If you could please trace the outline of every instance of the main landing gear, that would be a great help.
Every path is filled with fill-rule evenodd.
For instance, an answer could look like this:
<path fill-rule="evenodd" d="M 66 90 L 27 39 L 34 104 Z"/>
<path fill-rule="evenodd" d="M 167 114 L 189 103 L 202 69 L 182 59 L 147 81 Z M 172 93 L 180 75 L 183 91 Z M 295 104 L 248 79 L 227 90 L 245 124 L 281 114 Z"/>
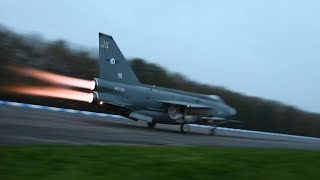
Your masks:
<path fill-rule="evenodd" d="M 190 131 L 190 127 L 189 124 L 184 123 L 180 125 L 180 132 L 183 133 L 188 133 Z"/>
<path fill-rule="evenodd" d="M 149 128 L 154 128 L 156 124 L 155 122 L 148 122 L 147 125 Z"/>

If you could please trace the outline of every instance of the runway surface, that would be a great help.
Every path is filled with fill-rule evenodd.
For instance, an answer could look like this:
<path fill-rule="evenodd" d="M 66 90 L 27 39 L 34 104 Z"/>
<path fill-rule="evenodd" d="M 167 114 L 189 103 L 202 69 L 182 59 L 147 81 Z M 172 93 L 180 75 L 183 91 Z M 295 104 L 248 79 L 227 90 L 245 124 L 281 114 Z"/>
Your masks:
<path fill-rule="evenodd" d="M 84 144 L 107 145 L 111 144 L 140 145 L 199 145 L 222 146 L 247 147 L 282 148 L 301 149 L 311 149 L 320 150 L 320 140 L 318 139 L 304 141 L 304 140 L 292 138 L 288 140 L 262 138 L 253 136 L 249 138 L 230 135 L 208 136 L 208 129 L 196 127 L 192 127 L 191 133 L 183 134 L 179 133 L 179 126 L 157 124 L 156 129 L 151 129 L 147 128 L 145 123 L 116 118 L 94 116 L 64 112 L 60 112 L 29 108 L 0 105 L 0 145 L 40 144 L 69 144 L 80 145 Z"/>

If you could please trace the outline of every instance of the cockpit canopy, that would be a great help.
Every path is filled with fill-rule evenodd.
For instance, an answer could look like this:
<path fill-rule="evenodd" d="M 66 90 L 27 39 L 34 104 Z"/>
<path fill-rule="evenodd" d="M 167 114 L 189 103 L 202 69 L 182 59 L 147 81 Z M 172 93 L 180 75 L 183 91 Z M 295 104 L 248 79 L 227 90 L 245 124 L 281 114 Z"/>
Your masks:
<path fill-rule="evenodd" d="M 213 99 L 212 100 L 224 103 L 224 102 L 219 96 L 215 95 L 208 95 L 209 99 Z"/>

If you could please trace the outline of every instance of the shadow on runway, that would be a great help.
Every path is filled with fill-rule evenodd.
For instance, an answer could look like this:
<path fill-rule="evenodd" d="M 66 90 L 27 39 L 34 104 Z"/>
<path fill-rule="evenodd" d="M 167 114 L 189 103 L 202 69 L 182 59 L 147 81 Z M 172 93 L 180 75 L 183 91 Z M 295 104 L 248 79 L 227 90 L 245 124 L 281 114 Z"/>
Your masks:
<path fill-rule="evenodd" d="M 129 120 L 119 120 L 119 124 L 118 122 L 112 122 L 93 120 L 95 121 L 89 120 L 80 120 L 83 121 L 94 126 L 105 127 L 112 127 L 116 128 L 134 130 L 141 131 L 145 131 L 153 133 L 153 132 L 157 132 L 170 134 L 174 135 L 189 136 L 191 135 L 196 136 L 208 136 L 210 135 L 203 133 L 205 132 L 193 132 L 191 131 L 187 133 L 181 133 L 179 130 L 179 125 L 176 125 L 158 124 L 153 128 L 149 128 L 146 123 L 132 121 L 131 123 Z M 170 129 L 166 128 L 166 126 L 171 126 Z"/>

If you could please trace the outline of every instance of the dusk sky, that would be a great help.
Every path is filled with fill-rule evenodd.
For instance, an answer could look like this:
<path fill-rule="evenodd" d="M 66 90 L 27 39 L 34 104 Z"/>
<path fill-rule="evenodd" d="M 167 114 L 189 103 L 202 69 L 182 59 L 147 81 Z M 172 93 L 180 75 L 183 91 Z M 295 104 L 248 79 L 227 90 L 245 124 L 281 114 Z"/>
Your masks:
<path fill-rule="evenodd" d="M 102 32 L 113 36 L 124 55 L 128 58 L 138 57 L 163 66 L 173 72 L 178 72 L 195 81 L 212 85 L 221 86 L 231 90 L 253 96 L 279 101 L 308 111 L 320 113 L 320 1 L 292 0 L 211 1 L 180 0 L 144 1 L 140 0 L 130 1 L 102 1 L 57 0 L 53 1 L 39 0 L 18 1 L 14 0 L 0 0 L 0 24 L 5 26 L 19 33 L 37 33 L 49 40 L 63 39 L 69 42 L 86 47 L 90 49 L 98 48 L 98 32 Z"/>

